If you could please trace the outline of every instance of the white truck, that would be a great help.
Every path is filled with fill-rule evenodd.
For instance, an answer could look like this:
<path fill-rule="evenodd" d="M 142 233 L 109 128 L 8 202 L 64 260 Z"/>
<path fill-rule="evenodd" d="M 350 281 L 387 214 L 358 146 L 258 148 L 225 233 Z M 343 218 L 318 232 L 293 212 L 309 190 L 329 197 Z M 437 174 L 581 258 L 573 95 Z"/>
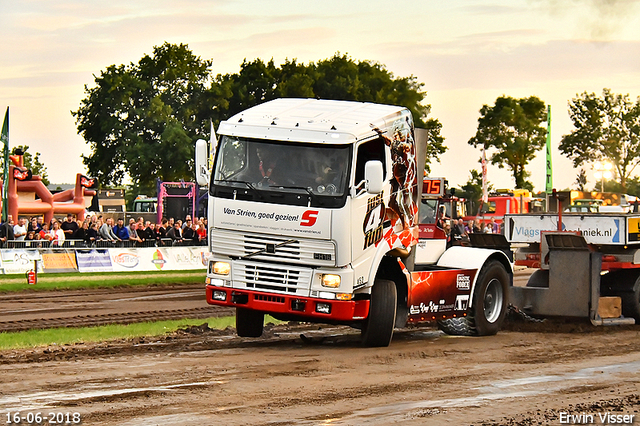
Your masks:
<path fill-rule="evenodd" d="M 236 325 L 238 336 L 257 337 L 262 334 L 265 313 L 279 319 L 349 325 L 361 329 L 362 341 L 366 346 L 388 346 L 395 327 L 404 327 L 408 322 L 437 321 L 446 332 L 457 334 L 493 335 L 501 328 L 507 309 L 507 295 L 513 278 L 509 256 L 492 240 L 486 244 L 498 248 L 456 247 L 446 248 L 445 236 L 434 214 L 421 214 L 422 201 L 443 196 L 443 181 L 428 180 L 422 193 L 426 143 L 425 133 L 414 128 L 411 113 L 404 107 L 357 102 L 307 99 L 277 99 L 246 110 L 221 123 L 211 147 L 215 152 L 212 171 L 208 173 L 209 152 L 205 140 L 196 142 L 197 183 L 209 186 L 209 214 L 210 256 L 206 281 L 206 297 L 209 304 L 236 307 Z"/>
<path fill-rule="evenodd" d="M 512 287 L 509 299 L 512 304 L 526 313 L 533 315 L 589 318 L 595 325 L 620 324 L 640 324 L 640 215 L 616 213 L 564 213 L 558 214 L 530 214 L 505 216 L 505 234 L 508 241 L 518 247 L 515 256 L 515 264 L 536 268 L 525 287 Z"/>

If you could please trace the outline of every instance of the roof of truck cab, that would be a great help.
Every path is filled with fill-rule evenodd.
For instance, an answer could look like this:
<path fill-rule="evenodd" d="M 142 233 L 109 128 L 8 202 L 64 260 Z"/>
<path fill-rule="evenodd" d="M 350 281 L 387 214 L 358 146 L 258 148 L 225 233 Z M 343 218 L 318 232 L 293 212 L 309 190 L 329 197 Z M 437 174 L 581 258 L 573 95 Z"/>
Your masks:
<path fill-rule="evenodd" d="M 362 102 L 312 99 L 280 98 L 255 106 L 237 114 L 220 124 L 218 133 L 223 135 L 285 141 L 330 143 L 334 144 L 347 143 L 375 135 L 373 128 L 385 129 L 399 119 L 411 115 L 405 107 Z"/>

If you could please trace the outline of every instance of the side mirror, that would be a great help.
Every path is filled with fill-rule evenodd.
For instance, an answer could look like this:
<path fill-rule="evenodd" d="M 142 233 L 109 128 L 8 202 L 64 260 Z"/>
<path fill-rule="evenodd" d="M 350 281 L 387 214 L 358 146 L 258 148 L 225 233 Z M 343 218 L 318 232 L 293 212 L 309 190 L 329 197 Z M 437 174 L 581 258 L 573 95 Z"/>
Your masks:
<path fill-rule="evenodd" d="M 195 152 L 196 183 L 201 186 L 208 186 L 209 180 L 210 171 L 208 167 L 208 154 L 207 141 L 200 139 L 196 141 Z"/>
<path fill-rule="evenodd" d="M 373 194 L 377 194 L 381 193 L 383 189 L 384 179 L 384 174 L 382 162 L 378 160 L 370 160 L 365 165 L 365 175 L 366 189 L 368 193 Z"/>

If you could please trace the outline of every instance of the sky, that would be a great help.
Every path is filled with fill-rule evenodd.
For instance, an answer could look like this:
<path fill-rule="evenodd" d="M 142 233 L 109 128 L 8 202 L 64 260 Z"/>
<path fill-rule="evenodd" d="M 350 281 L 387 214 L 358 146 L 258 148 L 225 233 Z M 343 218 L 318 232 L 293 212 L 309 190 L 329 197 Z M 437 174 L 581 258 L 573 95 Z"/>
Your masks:
<path fill-rule="evenodd" d="M 76 173 L 86 173 L 81 156 L 90 154 L 89 147 L 78 133 L 72 112 L 78 109 L 87 87 L 94 87 L 94 77 L 111 65 L 135 63 L 162 43 L 187 43 L 196 56 L 213 61 L 212 71 L 216 74 L 237 73 L 243 60 L 273 59 L 277 65 L 290 58 L 306 63 L 329 58 L 336 53 L 347 54 L 356 61 L 367 60 L 383 64 L 396 77 L 415 76 L 428 92 L 424 102 L 431 105 L 430 117 L 440 120 L 448 150 L 432 168 L 432 176 L 445 176 L 452 186 L 463 185 L 470 177 L 469 169 L 480 169 L 480 151 L 467 143 L 475 135 L 480 109 L 503 95 L 519 98 L 536 96 L 552 107 L 552 150 L 554 188 L 574 187 L 579 170 L 557 150 L 561 137 L 574 129 L 568 115 L 568 102 L 583 92 L 601 94 L 604 87 L 616 93 L 629 94 L 633 101 L 640 95 L 640 0 L 450 0 L 446 1 L 310 0 L 185 0 L 181 1 L 63 0 L 0 0 L 0 112 L 10 106 L 10 146 L 28 145 L 31 153 L 39 152 L 52 183 L 74 183 Z M 510 170 L 489 164 L 488 181 L 496 188 L 513 188 L 514 182 Z M 544 150 L 527 167 L 536 190 L 544 190 L 545 177 Z M 591 165 L 585 167 L 591 186 L 595 181 Z"/>

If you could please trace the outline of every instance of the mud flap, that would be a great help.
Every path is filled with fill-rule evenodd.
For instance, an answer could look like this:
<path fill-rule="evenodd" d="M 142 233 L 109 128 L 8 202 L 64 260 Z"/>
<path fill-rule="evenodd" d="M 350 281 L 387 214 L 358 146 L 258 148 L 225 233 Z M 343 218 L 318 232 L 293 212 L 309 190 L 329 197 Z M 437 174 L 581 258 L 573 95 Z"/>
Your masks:
<path fill-rule="evenodd" d="M 469 235 L 471 246 L 481 248 L 485 248 L 499 250 L 503 252 L 512 263 L 513 261 L 513 254 L 510 243 L 507 240 L 504 235 L 500 234 L 469 233 Z"/>

